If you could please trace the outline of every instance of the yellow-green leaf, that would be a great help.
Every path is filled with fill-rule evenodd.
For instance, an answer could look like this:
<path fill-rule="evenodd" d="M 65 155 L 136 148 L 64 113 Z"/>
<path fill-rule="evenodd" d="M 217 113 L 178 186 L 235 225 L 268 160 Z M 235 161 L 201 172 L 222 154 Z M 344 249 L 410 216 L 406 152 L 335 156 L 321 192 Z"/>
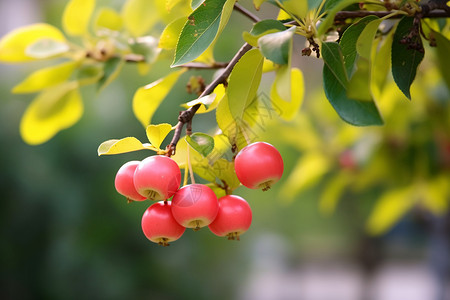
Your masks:
<path fill-rule="evenodd" d="M 186 70 L 182 69 L 177 71 L 170 74 L 163 78 L 138 89 L 135 94 L 133 100 L 133 111 L 136 117 L 141 123 L 146 128 L 151 122 L 152 117 L 156 110 L 175 84 L 179 77 L 179 76 Z"/>
<path fill-rule="evenodd" d="M 119 13 L 112 9 L 107 7 L 104 7 L 99 11 L 97 15 L 95 20 L 95 24 L 96 30 L 100 30 L 101 28 L 105 28 L 114 31 L 118 31 L 122 28 L 123 24 L 123 22 L 122 18 Z"/>
<path fill-rule="evenodd" d="M 169 13 L 172 9 L 173 8 L 179 3 L 183 1 L 184 0 L 165 0 L 166 2 L 166 8 Z"/>
<path fill-rule="evenodd" d="M 279 113 L 281 118 L 289 121 L 293 119 L 297 114 L 302 104 L 304 95 L 304 84 L 303 75 L 301 71 L 296 68 L 292 68 L 291 71 L 287 65 L 280 67 L 280 71 L 278 71 L 271 90 L 271 97 L 272 105 Z M 285 79 L 290 81 L 290 97 L 286 99 L 282 98 L 278 91 L 280 90 L 277 85 L 282 84 Z M 290 73 L 290 77 L 285 78 L 282 73 L 285 72 Z"/>
<path fill-rule="evenodd" d="M 409 211 L 416 202 L 415 191 L 412 185 L 408 187 L 392 190 L 385 193 L 379 198 L 369 217 L 366 224 L 366 228 L 369 233 L 375 235 L 379 235 L 385 233 Z"/>
<path fill-rule="evenodd" d="M 0 62 L 15 63 L 36 60 L 36 57 L 31 57 L 26 53 L 26 49 L 40 40 L 47 39 L 62 42 L 66 40 L 64 36 L 59 29 L 51 25 L 42 23 L 39 23 L 18 28 L 5 35 L 0 41 Z"/>
<path fill-rule="evenodd" d="M 214 89 L 215 90 L 211 94 L 198 99 L 193 100 L 187 103 L 182 105 L 184 108 L 188 108 L 193 106 L 197 104 L 202 104 L 196 113 L 198 114 L 207 113 L 217 108 L 217 107 L 225 94 L 225 87 L 221 84 Z"/>
<path fill-rule="evenodd" d="M 422 200 L 423 204 L 432 212 L 437 215 L 441 215 L 448 211 L 449 205 L 450 205 L 449 200 L 450 188 L 449 184 L 450 180 L 450 174 L 443 174 L 429 180 L 420 193 L 423 195 Z"/>
<path fill-rule="evenodd" d="M 291 200 L 297 195 L 304 190 L 309 187 L 317 181 L 329 170 L 330 166 L 330 161 L 327 156 L 318 152 L 315 152 L 306 154 L 301 158 L 298 161 L 296 165 L 283 186 L 281 192 L 283 198 L 287 200 Z"/>
<path fill-rule="evenodd" d="M 329 181 L 327 182 L 326 187 L 323 191 L 320 197 L 319 202 L 319 208 L 322 214 L 326 215 L 330 215 L 334 212 L 340 197 L 341 197 L 345 190 L 345 189 L 350 182 L 351 178 L 349 173 L 344 171 L 339 173 Z"/>
<path fill-rule="evenodd" d="M 126 153 L 136 151 L 149 149 L 150 150 L 157 150 L 147 144 L 142 144 L 139 140 L 134 137 L 128 137 L 121 139 L 114 139 L 103 142 L 98 148 L 98 156 L 105 155 L 110 155 Z"/>
<path fill-rule="evenodd" d="M 160 38 L 158 46 L 159 47 L 163 49 L 173 49 L 175 48 L 177 44 L 178 38 L 185 23 L 187 19 L 187 17 L 181 17 L 168 24 L 164 30 L 163 31 Z"/>
<path fill-rule="evenodd" d="M 88 27 L 92 13 L 94 9 L 95 5 L 95 0 L 71 0 L 66 6 L 62 18 L 62 24 L 65 31 L 67 33 L 74 36 L 80 36 L 85 35 L 88 31 Z"/>
<path fill-rule="evenodd" d="M 31 74 L 24 80 L 13 88 L 12 91 L 14 93 L 32 93 L 37 92 L 42 90 L 59 84 L 69 79 L 71 75 L 79 63 L 74 61 L 70 61 L 58 65 L 45 68 L 36 71 Z"/>
<path fill-rule="evenodd" d="M 60 131 L 73 125 L 81 118 L 83 111 L 83 104 L 76 82 L 70 82 L 41 92 L 33 101 L 26 110 L 22 118 L 20 126 L 20 130 L 23 140 L 29 144 L 35 145 L 43 143 L 47 141 Z"/>
<path fill-rule="evenodd" d="M 268 0 L 253 0 L 253 3 L 255 7 L 255 9 L 259 10 L 261 5 L 263 5 L 261 4 L 265 2 Z"/>
<path fill-rule="evenodd" d="M 156 125 L 151 125 L 147 126 L 146 131 L 147 137 L 150 142 L 155 148 L 160 149 L 161 144 L 172 129 L 172 125 L 171 125 L 167 123 L 164 123 Z"/>
<path fill-rule="evenodd" d="M 128 0 L 123 7 L 122 14 L 123 21 L 126 28 L 132 35 L 137 37 L 145 34 L 157 23 L 160 18 L 157 7 L 153 1 L 145 0 Z"/>

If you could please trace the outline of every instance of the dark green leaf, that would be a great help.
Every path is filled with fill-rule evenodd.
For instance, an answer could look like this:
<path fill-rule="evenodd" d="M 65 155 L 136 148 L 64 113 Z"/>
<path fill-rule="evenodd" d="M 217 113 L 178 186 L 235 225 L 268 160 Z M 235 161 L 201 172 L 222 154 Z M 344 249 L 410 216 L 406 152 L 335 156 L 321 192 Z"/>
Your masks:
<path fill-rule="evenodd" d="M 403 17 L 399 22 L 394 35 L 392 46 L 392 73 L 394 80 L 401 91 L 411 100 L 410 87 L 415 78 L 417 69 L 424 56 L 424 53 L 421 39 L 419 34 L 415 35 L 411 35 L 411 30 L 414 30 L 413 22 L 414 18 L 410 17 Z M 410 36 L 406 42 L 406 38 L 409 34 Z M 417 50 L 417 47 L 422 49 Z"/>
<path fill-rule="evenodd" d="M 186 140 L 192 148 L 198 152 L 204 157 L 205 157 L 214 150 L 214 139 L 210 136 L 206 134 L 202 133 L 194 133 L 190 136 L 186 136 Z"/>
<path fill-rule="evenodd" d="M 256 36 L 264 33 L 270 30 L 284 31 L 286 28 L 283 24 L 283 23 L 277 20 L 270 19 L 266 19 L 255 24 L 250 32 L 252 35 Z"/>
<path fill-rule="evenodd" d="M 373 16 L 368 16 L 363 18 L 349 27 L 343 34 L 339 44 L 341 48 L 344 63 L 346 71 L 350 78 L 353 73 L 354 69 L 355 63 L 357 59 L 357 42 L 360 35 L 368 24 L 372 21 L 378 19 L 377 17 Z"/>
<path fill-rule="evenodd" d="M 213 42 L 225 26 L 231 14 L 235 0 L 206 0 L 203 4 L 198 7 L 188 18 L 179 37 L 175 54 L 175 58 L 172 67 L 180 66 L 193 60 L 200 56 Z"/>
<path fill-rule="evenodd" d="M 341 50 L 339 44 L 330 42 L 322 43 L 322 54 L 324 62 L 323 77 L 325 93 L 330 103 L 342 119 L 350 124 L 358 126 L 379 125 L 384 124 L 377 108 L 373 101 L 361 101 L 347 98 L 347 93 L 348 79 Z"/>
<path fill-rule="evenodd" d="M 258 44 L 263 55 L 268 59 L 272 61 L 277 64 L 283 65 L 289 63 L 289 58 L 290 50 L 292 47 L 292 39 L 296 29 L 296 25 L 286 30 L 282 31 L 268 34 L 263 36 L 258 40 Z"/>
<path fill-rule="evenodd" d="M 446 37 L 441 34 L 437 32 L 432 33 L 434 34 L 436 41 L 436 49 L 439 62 L 438 66 L 445 81 L 448 89 L 450 90 L 450 61 L 448 55 L 449 57 L 450 51 L 450 42 Z"/>
<path fill-rule="evenodd" d="M 100 90 L 107 86 L 110 83 L 119 75 L 120 71 L 124 64 L 124 62 L 121 58 L 115 57 L 113 57 L 104 63 L 103 71 L 103 75 L 98 82 L 98 89 Z"/>

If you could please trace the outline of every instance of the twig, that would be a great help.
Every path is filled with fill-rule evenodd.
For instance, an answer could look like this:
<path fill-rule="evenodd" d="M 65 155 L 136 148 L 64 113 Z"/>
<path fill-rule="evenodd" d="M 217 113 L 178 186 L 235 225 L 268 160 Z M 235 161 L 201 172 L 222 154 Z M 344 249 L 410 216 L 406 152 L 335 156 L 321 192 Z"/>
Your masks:
<path fill-rule="evenodd" d="M 246 42 L 239 50 L 231 60 L 226 67 L 219 76 L 214 79 L 205 89 L 199 97 L 200 98 L 205 96 L 211 94 L 218 85 L 225 82 L 231 73 L 234 67 L 241 57 L 253 47 Z M 190 122 L 199 108 L 200 108 L 201 104 L 197 104 L 180 113 L 178 120 L 171 143 L 167 147 L 167 156 L 171 156 L 175 153 L 177 144 L 181 136 L 182 130 L 185 124 Z"/>
<path fill-rule="evenodd" d="M 365 17 L 371 15 L 376 16 L 381 18 L 386 16 L 392 13 L 392 11 L 341 11 L 337 13 L 335 17 L 335 21 L 341 21 L 350 18 L 360 18 Z M 450 12 L 442 11 L 438 10 L 440 11 L 431 11 L 427 13 L 422 14 L 420 18 L 449 18 L 450 16 Z M 393 18 L 400 18 L 404 16 L 405 15 L 397 15 L 392 17 Z"/>
<path fill-rule="evenodd" d="M 260 21 L 261 21 L 261 19 L 242 6 L 240 4 L 236 3 L 235 2 L 234 8 L 237 12 L 238 11 L 250 19 L 254 22 L 256 23 Z"/>
<path fill-rule="evenodd" d="M 215 62 L 212 64 L 207 64 L 196 62 L 191 62 L 193 63 L 188 63 L 178 66 L 181 67 L 191 69 L 217 69 L 224 68 L 229 64 L 227 63 Z"/>

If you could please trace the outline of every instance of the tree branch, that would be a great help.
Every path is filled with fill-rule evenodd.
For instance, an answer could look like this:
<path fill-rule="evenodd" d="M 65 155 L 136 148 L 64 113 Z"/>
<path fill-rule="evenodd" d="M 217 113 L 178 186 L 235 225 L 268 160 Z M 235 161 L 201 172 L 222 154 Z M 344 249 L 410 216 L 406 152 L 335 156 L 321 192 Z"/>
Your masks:
<path fill-rule="evenodd" d="M 240 4 L 236 3 L 235 2 L 234 8 L 237 12 L 238 11 L 250 19 L 255 23 L 256 23 L 262 20 L 261 19 L 242 6 Z"/>
<path fill-rule="evenodd" d="M 198 98 L 211 94 L 218 85 L 225 82 L 231 73 L 234 67 L 242 56 L 253 47 L 247 43 L 245 43 L 230 61 L 226 67 L 218 77 L 217 77 L 209 84 Z M 181 137 L 182 130 L 185 124 L 190 123 L 196 112 L 200 108 L 201 104 L 197 104 L 180 113 L 178 120 L 172 140 L 166 149 L 169 157 L 176 153 L 176 146 L 178 142 Z"/>
<path fill-rule="evenodd" d="M 335 17 L 335 21 L 342 21 L 349 18 L 360 18 L 365 17 L 371 15 L 376 16 L 381 18 L 386 16 L 392 13 L 392 11 L 341 11 L 337 13 Z M 449 18 L 450 16 L 450 12 L 449 12 L 442 10 L 434 10 L 427 13 L 421 14 L 421 18 Z M 404 16 L 405 15 L 397 15 L 392 17 L 393 18 L 400 18 Z"/>

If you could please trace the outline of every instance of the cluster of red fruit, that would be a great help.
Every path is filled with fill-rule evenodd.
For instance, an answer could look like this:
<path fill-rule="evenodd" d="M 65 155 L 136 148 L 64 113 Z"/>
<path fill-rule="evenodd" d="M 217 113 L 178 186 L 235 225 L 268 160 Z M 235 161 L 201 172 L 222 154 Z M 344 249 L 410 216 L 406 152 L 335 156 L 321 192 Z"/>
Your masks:
<path fill-rule="evenodd" d="M 252 219 L 252 211 L 247 201 L 237 195 L 227 195 L 218 199 L 212 189 L 202 184 L 194 184 L 186 185 L 180 188 L 181 178 L 180 169 L 176 162 L 167 156 L 156 155 L 148 157 L 141 161 L 131 161 L 124 164 L 117 173 L 115 180 L 115 186 L 117 191 L 132 201 L 142 201 L 147 199 L 157 201 L 146 210 L 142 218 L 141 226 L 146 237 L 151 241 L 165 246 L 181 237 L 186 228 L 198 229 L 207 226 L 215 235 L 239 240 L 239 236 L 249 229 Z M 268 143 L 256 142 L 242 149 L 235 158 L 235 171 L 238 178 L 243 185 L 249 188 L 266 190 L 281 178 L 284 166 L 282 158 L 277 149 Z M 172 201 L 167 200 L 173 196 Z"/>

